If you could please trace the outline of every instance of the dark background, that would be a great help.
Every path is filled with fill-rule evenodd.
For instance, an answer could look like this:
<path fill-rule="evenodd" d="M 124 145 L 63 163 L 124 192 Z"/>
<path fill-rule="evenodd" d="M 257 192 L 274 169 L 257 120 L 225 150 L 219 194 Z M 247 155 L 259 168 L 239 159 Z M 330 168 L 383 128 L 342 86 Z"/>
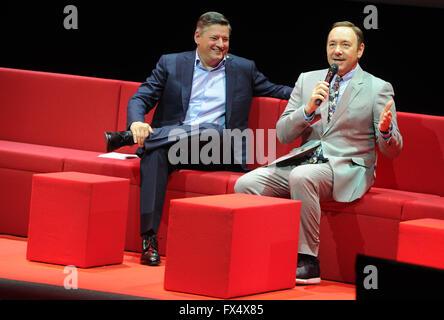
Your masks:
<path fill-rule="evenodd" d="M 5 67 L 81 75 L 141 82 L 145 80 L 162 54 L 196 49 L 193 38 L 197 18 L 206 11 L 219 11 L 229 19 L 233 29 L 230 44 L 230 52 L 255 61 L 258 67 L 271 81 L 292 86 L 301 72 L 327 67 L 325 48 L 326 37 L 333 22 L 344 20 L 352 21 L 364 30 L 366 48 L 360 64 L 363 69 L 393 84 L 398 111 L 438 115 L 444 115 L 440 98 L 444 88 L 441 78 L 443 71 L 441 42 L 443 38 L 444 22 L 444 0 L 374 1 L 331 1 L 327 2 L 309 1 L 220 1 L 214 4 L 197 1 L 184 1 L 179 4 L 169 1 L 128 1 L 59 1 L 47 4 L 19 1 L 8 1 L 0 3 L 0 25 L 1 35 L 0 66 Z M 65 5 L 76 5 L 78 12 L 78 30 L 66 30 L 63 25 Z M 365 30 L 363 22 L 365 18 L 364 7 L 369 4 L 375 5 L 378 10 L 378 29 Z"/>

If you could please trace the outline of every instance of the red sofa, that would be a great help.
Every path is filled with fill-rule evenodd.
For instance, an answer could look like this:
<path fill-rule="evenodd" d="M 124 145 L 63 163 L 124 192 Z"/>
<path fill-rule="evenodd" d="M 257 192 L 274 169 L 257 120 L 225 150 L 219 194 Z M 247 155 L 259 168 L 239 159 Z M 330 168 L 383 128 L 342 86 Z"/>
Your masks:
<path fill-rule="evenodd" d="M 27 236 L 27 231 L 32 174 L 37 173 L 65 171 L 76 171 L 128 178 L 130 182 L 129 208 L 125 250 L 140 251 L 141 247 L 139 232 L 139 159 L 120 160 L 96 157 L 105 152 L 104 131 L 124 130 L 126 126 L 126 108 L 128 100 L 141 83 L 40 72 L 0 68 L 0 233 L 22 236 Z M 405 220 L 421 218 L 444 218 L 444 117 L 398 112 L 398 123 L 404 138 L 404 148 L 400 156 L 393 160 L 379 156 L 375 186 L 363 198 L 352 203 L 322 202 L 320 262 L 322 278 L 347 282 L 355 282 L 354 266 L 356 254 L 360 253 L 390 259 L 396 259 L 399 222 Z M 161 253 L 165 254 L 168 219 L 169 199 L 215 194 L 232 193 L 236 179 L 242 174 L 231 172 L 201 172 L 190 170 L 183 170 L 172 173 L 169 180 L 163 217 L 159 233 Z M 287 101 L 270 98 L 253 98 L 248 126 L 252 129 L 274 129 L 277 120 L 285 108 Z M 276 141 L 270 141 L 276 144 L 277 157 L 283 155 L 297 145 L 297 141 L 290 145 L 283 145 Z M 117 150 L 123 153 L 134 153 L 135 146 Z M 266 156 L 269 143 L 267 139 L 263 146 Z M 145 119 L 150 122 L 152 116 L 151 112 Z M 256 161 L 251 168 L 259 166 Z"/>

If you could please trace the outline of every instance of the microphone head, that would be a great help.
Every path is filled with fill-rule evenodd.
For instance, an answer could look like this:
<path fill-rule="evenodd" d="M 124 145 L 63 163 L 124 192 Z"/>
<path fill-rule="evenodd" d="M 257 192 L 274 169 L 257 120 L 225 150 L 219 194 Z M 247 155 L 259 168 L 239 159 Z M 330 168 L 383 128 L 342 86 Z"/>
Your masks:
<path fill-rule="evenodd" d="M 332 64 L 329 69 L 325 79 L 326 82 L 330 83 L 330 82 L 338 71 L 339 68 L 337 64 Z"/>

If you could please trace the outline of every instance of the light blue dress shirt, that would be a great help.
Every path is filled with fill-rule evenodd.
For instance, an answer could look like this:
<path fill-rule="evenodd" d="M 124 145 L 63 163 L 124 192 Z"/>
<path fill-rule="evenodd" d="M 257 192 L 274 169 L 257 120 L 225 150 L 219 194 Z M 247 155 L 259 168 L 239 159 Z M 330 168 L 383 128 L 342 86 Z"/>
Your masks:
<path fill-rule="evenodd" d="M 226 88 L 225 67 L 226 57 L 216 67 L 211 70 L 208 70 L 204 68 L 196 50 L 192 87 L 189 105 L 184 122 L 187 125 L 198 125 L 204 123 L 213 123 L 225 127 L 225 115 L 226 111 L 225 107 L 226 99 Z"/>
<path fill-rule="evenodd" d="M 354 69 L 353 69 L 343 76 L 341 81 L 339 83 L 339 92 L 337 102 L 338 104 L 345 90 L 352 78 L 357 69 L 357 65 L 358 66 L 357 64 Z M 329 89 L 331 90 L 334 83 L 335 82 L 338 75 L 336 74 L 330 83 Z"/>

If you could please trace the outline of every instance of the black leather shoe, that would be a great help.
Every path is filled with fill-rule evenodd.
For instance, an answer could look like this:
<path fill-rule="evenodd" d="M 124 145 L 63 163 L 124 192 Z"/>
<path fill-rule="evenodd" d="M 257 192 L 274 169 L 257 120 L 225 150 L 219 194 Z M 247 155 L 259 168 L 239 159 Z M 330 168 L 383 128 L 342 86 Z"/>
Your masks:
<path fill-rule="evenodd" d="M 121 131 L 119 132 L 104 132 L 105 136 L 106 148 L 107 153 L 115 150 L 124 146 L 130 146 L 134 144 L 133 135 L 131 131 Z"/>
<path fill-rule="evenodd" d="M 141 263 L 144 264 L 152 266 L 156 266 L 160 264 L 161 262 L 160 256 L 158 252 L 158 243 L 156 238 L 156 234 L 149 236 L 144 236 L 142 242 L 142 247 L 143 251 L 141 257 Z"/>
<path fill-rule="evenodd" d="M 303 254 L 298 254 L 297 270 L 296 277 L 296 284 L 319 284 L 321 280 L 320 276 L 320 272 L 319 261 L 317 257 L 309 255 Z"/>

